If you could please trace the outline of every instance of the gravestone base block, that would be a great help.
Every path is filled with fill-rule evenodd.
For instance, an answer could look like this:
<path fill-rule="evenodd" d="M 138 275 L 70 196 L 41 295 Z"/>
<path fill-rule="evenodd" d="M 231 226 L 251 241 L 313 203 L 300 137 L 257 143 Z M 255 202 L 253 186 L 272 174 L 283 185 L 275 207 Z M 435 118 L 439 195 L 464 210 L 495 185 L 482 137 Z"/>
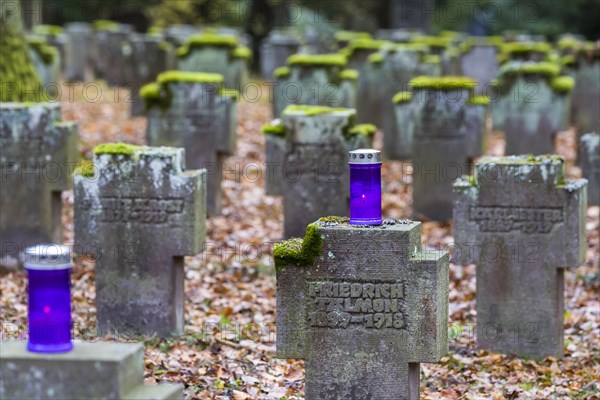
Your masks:
<path fill-rule="evenodd" d="M 8 341 L 0 344 L 1 351 L 0 364 L 0 398 L 5 399 L 97 399 L 104 398 L 108 399 L 163 400 L 183 399 L 183 387 L 177 384 L 143 385 L 144 368 L 144 346 L 138 343 L 111 343 L 107 342 L 87 343 L 75 343 L 72 352 L 49 354 L 35 353 L 27 351 L 25 341 Z"/>

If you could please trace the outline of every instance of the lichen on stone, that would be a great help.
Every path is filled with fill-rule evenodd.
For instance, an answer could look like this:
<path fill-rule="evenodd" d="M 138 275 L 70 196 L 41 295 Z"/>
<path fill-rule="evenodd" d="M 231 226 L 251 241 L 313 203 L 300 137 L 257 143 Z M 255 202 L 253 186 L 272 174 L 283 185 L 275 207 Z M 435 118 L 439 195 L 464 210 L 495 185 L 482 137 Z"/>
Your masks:
<path fill-rule="evenodd" d="M 413 96 L 413 93 L 409 91 L 400 91 L 393 96 L 392 101 L 395 104 L 400 104 L 407 103 L 411 101 Z"/>
<path fill-rule="evenodd" d="M 389 48 L 385 49 L 392 52 L 413 51 L 416 52 L 425 53 L 429 52 L 429 45 L 422 43 L 414 43 L 399 43 Z"/>
<path fill-rule="evenodd" d="M 326 67 L 345 67 L 347 63 L 347 58 L 344 54 L 334 53 L 332 54 L 296 54 L 292 55 L 287 59 L 287 63 L 292 66 L 298 66 L 317 67 L 321 66 Z"/>
<path fill-rule="evenodd" d="M 291 72 L 288 66 L 283 66 L 275 69 L 273 74 L 275 78 L 285 78 L 290 76 Z"/>
<path fill-rule="evenodd" d="M 473 90 L 477 85 L 477 80 L 463 76 L 446 76 L 440 77 L 420 76 L 413 79 L 409 82 L 409 86 L 414 89 L 428 89 L 444 91 L 464 89 Z"/>
<path fill-rule="evenodd" d="M 361 124 L 355 125 L 351 128 L 348 131 L 348 135 L 352 136 L 355 135 L 373 136 L 377 130 L 377 128 L 374 124 L 364 123 L 366 124 Z"/>
<path fill-rule="evenodd" d="M 346 56 L 350 56 L 357 50 L 378 50 L 386 46 L 392 45 L 390 41 L 381 40 L 360 38 L 351 40 L 346 47 L 342 50 Z"/>
<path fill-rule="evenodd" d="M 176 55 L 180 58 L 186 57 L 194 48 L 211 47 L 223 47 L 232 49 L 232 50 L 238 47 L 239 43 L 235 37 L 227 35 L 221 35 L 213 33 L 203 33 L 201 34 L 191 35 L 181 47 L 177 49 Z"/>
<path fill-rule="evenodd" d="M 93 150 L 94 155 L 102 155 L 104 154 L 119 155 L 133 156 L 139 150 L 143 149 L 143 146 L 134 145 L 121 142 L 116 143 L 107 143 L 101 144 L 96 146 Z"/>
<path fill-rule="evenodd" d="M 274 245 L 273 250 L 275 269 L 278 271 L 288 266 L 296 266 L 300 267 L 310 265 L 321 252 L 323 241 L 318 230 L 318 226 L 313 222 L 307 226 L 305 235 L 303 239 L 295 238 L 283 241 Z"/>
<path fill-rule="evenodd" d="M 352 69 L 345 69 L 340 72 L 339 78 L 342 80 L 351 80 L 355 81 L 359 79 L 359 71 Z"/>
<path fill-rule="evenodd" d="M 311 105 L 289 105 L 283 110 L 282 115 L 289 113 L 302 113 L 307 116 L 315 116 L 325 114 L 329 114 L 339 112 L 351 112 L 355 113 L 355 109 L 343 108 L 329 107 L 325 106 Z"/>
<path fill-rule="evenodd" d="M 270 123 L 263 125 L 262 130 L 263 133 L 266 134 L 285 137 L 286 133 L 286 127 L 284 123 L 279 119 L 275 119 L 277 120 L 274 120 Z"/>

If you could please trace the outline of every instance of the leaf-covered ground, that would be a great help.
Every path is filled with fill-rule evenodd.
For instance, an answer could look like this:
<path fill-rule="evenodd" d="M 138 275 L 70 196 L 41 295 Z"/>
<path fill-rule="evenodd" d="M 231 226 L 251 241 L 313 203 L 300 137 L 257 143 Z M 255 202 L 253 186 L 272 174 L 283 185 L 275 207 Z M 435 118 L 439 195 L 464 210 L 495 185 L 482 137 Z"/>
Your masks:
<path fill-rule="evenodd" d="M 248 103 L 243 101 L 239 104 L 238 141 L 236 154 L 226 160 L 223 186 L 223 215 L 209 218 L 206 252 L 186 259 L 185 314 L 185 335 L 175 339 L 144 338 L 146 345 L 146 382 L 182 382 L 188 399 L 291 399 L 303 397 L 303 361 L 275 360 L 275 281 L 271 252 L 272 244 L 282 236 L 282 202 L 280 198 L 265 196 L 263 188 L 264 142 L 260 127 L 271 118 L 269 102 Z M 598 235 L 599 207 L 590 207 L 587 211 L 588 250 L 585 264 L 565 272 L 565 356 L 561 361 L 551 358 L 535 361 L 477 350 L 474 342 L 475 306 L 475 266 L 450 265 L 450 353 L 438 364 L 421 364 L 421 399 L 508 399 L 600 399 L 600 310 L 598 269 Z M 90 157 L 93 146 L 106 141 L 123 141 L 144 144 L 146 122 L 143 117 L 129 119 L 128 114 L 127 93 L 98 85 L 103 97 L 94 102 L 82 95 L 81 86 L 70 91 L 64 88 L 62 97 L 63 119 L 80 121 L 80 151 L 82 156 Z M 76 339 L 95 340 L 95 297 L 93 261 L 78 259 L 73 271 L 73 311 Z M 20 270 L 0 277 L 1 312 L 5 336 L 24 336 L 27 315 L 26 274 Z M 383 198 L 384 216 L 388 218 L 409 218 L 411 214 L 411 195 L 409 166 L 399 162 L 386 162 L 383 168 L 384 193 Z M 439 248 L 451 247 L 452 240 L 450 225 L 427 222 L 423 225 L 423 245 Z M 557 151 L 568 159 L 568 175 L 578 178 L 580 171 L 572 165 L 575 154 L 573 130 L 559 134 Z M 71 191 L 63 195 L 64 205 L 63 222 L 66 243 L 73 243 L 73 197 Z M 488 154 L 502 155 L 504 144 L 502 136 L 494 133 L 488 142 Z M 377 134 L 376 145 L 381 147 L 381 135 Z"/>

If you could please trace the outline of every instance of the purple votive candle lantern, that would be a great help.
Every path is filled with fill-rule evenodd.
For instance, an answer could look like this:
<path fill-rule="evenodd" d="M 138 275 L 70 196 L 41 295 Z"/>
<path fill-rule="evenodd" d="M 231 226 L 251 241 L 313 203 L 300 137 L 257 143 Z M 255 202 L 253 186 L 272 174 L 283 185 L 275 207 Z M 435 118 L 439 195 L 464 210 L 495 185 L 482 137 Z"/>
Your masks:
<path fill-rule="evenodd" d="M 32 352 L 45 353 L 69 352 L 73 347 L 71 337 L 71 311 L 70 278 L 71 264 L 69 247 L 55 244 L 42 244 L 27 248 L 22 255 L 22 261 L 28 273 L 28 295 L 29 299 L 28 316 L 29 339 L 27 345 L 27 349 Z"/>
<path fill-rule="evenodd" d="M 381 152 L 371 149 L 359 149 L 349 152 L 350 184 L 350 219 L 349 223 L 353 225 L 378 225 L 382 224 L 381 188 Z"/>

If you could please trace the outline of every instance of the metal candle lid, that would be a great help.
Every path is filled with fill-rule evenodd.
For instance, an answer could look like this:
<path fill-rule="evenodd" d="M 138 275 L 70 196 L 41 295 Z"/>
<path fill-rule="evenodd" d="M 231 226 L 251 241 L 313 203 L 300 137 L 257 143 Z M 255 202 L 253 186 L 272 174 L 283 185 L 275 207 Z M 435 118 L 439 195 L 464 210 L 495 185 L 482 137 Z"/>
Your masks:
<path fill-rule="evenodd" d="M 379 164 L 382 162 L 381 157 L 381 152 L 377 150 L 373 149 L 358 149 L 349 152 L 349 157 L 348 164 Z"/>
<path fill-rule="evenodd" d="M 29 270 L 59 270 L 71 268 L 71 255 L 69 247 L 57 244 L 39 244 L 25 249 L 21 256 L 21 260 L 25 268 Z"/>

